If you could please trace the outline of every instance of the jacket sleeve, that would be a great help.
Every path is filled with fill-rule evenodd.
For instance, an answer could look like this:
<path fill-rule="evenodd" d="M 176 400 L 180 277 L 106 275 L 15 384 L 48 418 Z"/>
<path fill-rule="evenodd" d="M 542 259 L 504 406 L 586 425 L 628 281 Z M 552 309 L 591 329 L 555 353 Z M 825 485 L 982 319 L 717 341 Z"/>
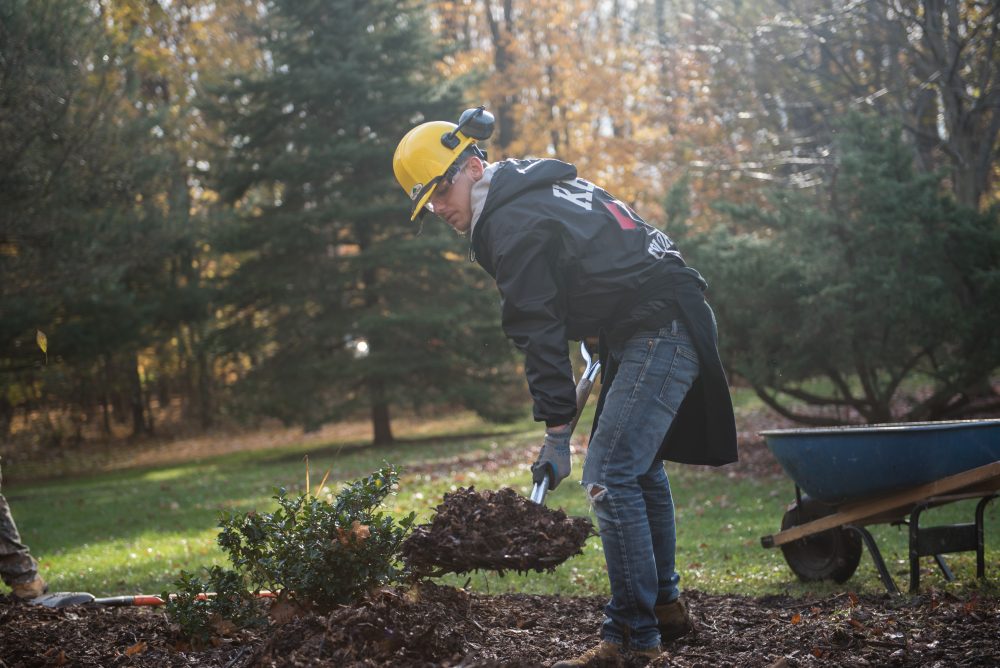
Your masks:
<path fill-rule="evenodd" d="M 557 232 L 544 221 L 535 220 L 525 225 L 496 225 L 493 237 L 496 279 L 502 302 L 502 326 L 505 333 L 525 355 L 526 376 L 534 402 L 534 418 L 550 427 L 570 422 L 576 413 L 576 397 L 564 323 L 565 297 L 555 274 L 560 242 Z"/>

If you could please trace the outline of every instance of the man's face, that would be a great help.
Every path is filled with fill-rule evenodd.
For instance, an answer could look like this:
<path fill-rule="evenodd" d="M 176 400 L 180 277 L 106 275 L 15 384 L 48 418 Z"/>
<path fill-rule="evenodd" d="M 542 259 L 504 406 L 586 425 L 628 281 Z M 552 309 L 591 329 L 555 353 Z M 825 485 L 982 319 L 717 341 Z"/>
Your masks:
<path fill-rule="evenodd" d="M 472 215 L 471 190 L 474 184 L 483 177 L 483 164 L 477 157 L 471 157 L 466 162 L 464 166 L 450 182 L 444 180 L 438 185 L 429 201 L 432 211 L 446 222 L 454 229 L 461 234 L 467 233 L 471 227 Z"/>

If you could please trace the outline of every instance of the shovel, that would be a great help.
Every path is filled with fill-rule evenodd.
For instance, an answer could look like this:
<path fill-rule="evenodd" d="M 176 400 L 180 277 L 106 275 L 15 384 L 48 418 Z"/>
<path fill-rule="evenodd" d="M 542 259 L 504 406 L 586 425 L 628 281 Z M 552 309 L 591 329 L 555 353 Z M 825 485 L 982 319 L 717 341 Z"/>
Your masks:
<path fill-rule="evenodd" d="M 571 436 L 575 429 L 591 392 L 596 377 L 601 367 L 599 359 L 593 359 L 584 340 L 581 344 L 581 354 L 587 366 L 576 386 L 576 398 L 577 410 L 569 428 Z M 549 490 L 550 477 L 547 472 L 541 482 L 534 483 L 529 500 L 544 506 L 545 497 Z"/>
<path fill-rule="evenodd" d="M 92 594 L 84 592 L 57 592 L 40 596 L 26 602 L 51 608 L 62 608 L 80 605 L 100 605 L 112 607 L 137 606 L 156 606 L 166 604 L 162 597 L 155 595 L 127 595 L 98 598 Z M 257 598 L 276 598 L 277 594 L 268 590 L 263 590 L 254 594 Z M 216 594 L 212 593 L 200 593 L 195 596 L 195 600 L 206 600 Z M 177 594 L 171 594 L 170 599 L 174 598 Z"/>

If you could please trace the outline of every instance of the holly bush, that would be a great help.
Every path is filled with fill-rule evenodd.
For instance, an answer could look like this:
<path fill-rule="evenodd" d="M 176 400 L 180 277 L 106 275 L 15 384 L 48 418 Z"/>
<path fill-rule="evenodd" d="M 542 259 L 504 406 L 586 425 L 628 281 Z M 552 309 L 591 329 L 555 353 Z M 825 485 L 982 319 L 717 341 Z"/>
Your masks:
<path fill-rule="evenodd" d="M 279 507 L 271 513 L 247 512 L 230 514 L 221 521 L 218 543 L 228 554 L 234 566 L 254 588 L 285 591 L 289 597 L 322 610 L 356 601 L 373 588 L 403 580 L 403 569 L 397 566 L 401 544 L 413 525 L 416 514 L 412 513 L 398 521 L 381 509 L 384 500 L 398 482 L 398 474 L 393 466 L 385 465 L 376 472 L 345 487 L 332 502 L 306 494 L 289 498 L 285 489 L 279 489 L 275 497 Z"/>
<path fill-rule="evenodd" d="M 179 626 L 183 634 L 195 642 L 204 644 L 213 637 L 227 635 L 236 629 L 265 625 L 267 618 L 259 599 L 246 588 L 244 578 L 238 573 L 218 566 L 204 569 L 204 579 L 183 570 L 174 584 L 174 593 L 164 592 L 161 596 L 165 602 L 166 612 L 170 619 Z"/>

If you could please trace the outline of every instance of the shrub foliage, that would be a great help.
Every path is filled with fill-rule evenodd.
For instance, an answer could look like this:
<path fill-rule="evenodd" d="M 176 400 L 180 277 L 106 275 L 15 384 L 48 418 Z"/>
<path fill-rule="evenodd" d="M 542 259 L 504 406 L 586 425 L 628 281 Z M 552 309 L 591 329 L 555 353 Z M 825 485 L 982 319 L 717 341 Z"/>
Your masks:
<path fill-rule="evenodd" d="M 203 638 L 219 630 L 220 619 L 240 627 L 256 623 L 254 597 L 249 591 L 271 590 L 281 592 L 281 596 L 322 611 L 340 604 L 355 602 L 373 588 L 402 581 L 405 569 L 398 565 L 401 544 L 413 526 L 414 512 L 398 520 L 382 511 L 383 501 L 399 482 L 396 469 L 388 464 L 379 470 L 346 486 L 332 501 L 307 494 L 290 497 L 282 487 L 274 497 L 279 507 L 272 512 L 231 513 L 221 519 L 218 543 L 229 556 L 235 571 L 213 567 L 204 581 L 184 572 L 175 584 L 180 592 L 168 605 L 168 614 L 190 637 Z M 214 588 L 215 596 L 197 596 Z"/>
<path fill-rule="evenodd" d="M 373 587 L 397 581 L 403 574 L 396 564 L 400 546 L 415 519 L 412 513 L 398 522 L 380 509 L 383 501 L 399 480 L 394 467 L 386 466 L 367 477 L 352 483 L 339 493 L 333 502 L 307 495 L 290 498 L 282 487 L 275 497 L 279 507 L 273 512 L 233 514 L 222 520 L 218 543 L 229 555 L 236 569 L 244 573 L 254 586 L 274 590 L 284 590 L 323 609 L 356 600 Z"/>
<path fill-rule="evenodd" d="M 217 566 L 205 569 L 205 578 L 183 571 L 174 583 L 175 590 L 173 594 L 165 592 L 160 596 L 166 601 L 166 611 L 171 620 L 179 626 L 184 635 L 197 643 L 205 644 L 214 636 L 225 635 L 233 629 L 261 626 L 267 622 L 258 598 L 246 588 L 243 577 L 236 572 Z"/>

